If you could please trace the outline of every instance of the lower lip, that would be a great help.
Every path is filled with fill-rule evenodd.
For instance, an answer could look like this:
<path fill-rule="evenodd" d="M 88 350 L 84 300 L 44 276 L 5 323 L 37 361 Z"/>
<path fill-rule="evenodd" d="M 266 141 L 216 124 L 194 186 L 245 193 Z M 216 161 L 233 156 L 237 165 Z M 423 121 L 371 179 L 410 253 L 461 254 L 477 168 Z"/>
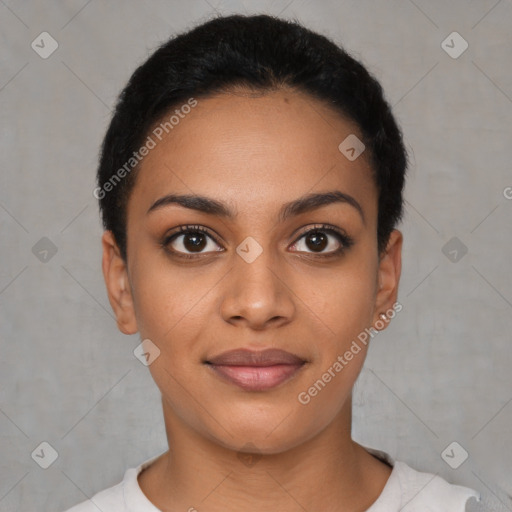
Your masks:
<path fill-rule="evenodd" d="M 301 364 L 295 365 L 285 364 L 281 364 L 263 367 L 247 366 L 225 366 L 212 364 L 211 366 L 215 371 L 218 374 L 226 380 L 248 391 L 262 391 L 274 388 L 289 379 L 298 372 L 303 365 Z"/>

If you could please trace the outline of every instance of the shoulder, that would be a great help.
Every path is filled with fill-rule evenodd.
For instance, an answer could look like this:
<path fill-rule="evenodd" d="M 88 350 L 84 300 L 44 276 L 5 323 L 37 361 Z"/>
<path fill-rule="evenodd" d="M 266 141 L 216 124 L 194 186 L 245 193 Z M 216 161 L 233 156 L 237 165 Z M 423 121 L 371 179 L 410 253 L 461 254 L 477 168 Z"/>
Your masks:
<path fill-rule="evenodd" d="M 367 447 L 363 447 L 369 452 L 392 467 L 392 471 L 384 488 L 377 501 L 365 512 L 467 512 L 466 505 L 471 498 L 476 498 L 469 502 L 473 504 L 480 502 L 481 498 L 478 492 L 467 487 L 451 484 L 438 475 L 426 472 L 417 471 L 404 462 L 396 461 L 385 452 Z"/>
<path fill-rule="evenodd" d="M 123 481 L 114 486 L 101 491 L 96 494 L 91 498 L 78 504 L 67 510 L 64 512 L 98 512 L 99 509 L 103 512 L 125 512 L 125 505 L 123 489 Z"/>
<path fill-rule="evenodd" d="M 148 459 L 136 467 L 129 468 L 126 470 L 122 481 L 115 485 L 97 493 L 91 498 L 76 505 L 63 512 L 128 512 L 132 510 L 139 512 L 153 512 L 158 511 L 147 498 L 143 493 L 139 486 L 137 479 L 140 472 L 161 456 L 157 455 Z"/>
<path fill-rule="evenodd" d="M 430 473 L 417 471 L 401 461 L 395 461 L 395 467 L 398 479 L 401 488 L 403 512 L 413 512 L 417 511 L 428 512 L 465 512 L 467 501 L 473 496 L 478 500 L 481 498 L 478 492 L 467 487 L 451 484 L 441 477 Z"/>

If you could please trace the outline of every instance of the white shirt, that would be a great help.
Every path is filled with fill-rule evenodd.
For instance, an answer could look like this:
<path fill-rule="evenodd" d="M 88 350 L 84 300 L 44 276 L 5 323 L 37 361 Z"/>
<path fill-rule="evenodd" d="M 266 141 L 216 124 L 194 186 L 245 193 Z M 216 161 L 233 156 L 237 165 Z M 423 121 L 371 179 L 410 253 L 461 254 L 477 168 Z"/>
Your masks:
<path fill-rule="evenodd" d="M 365 447 L 367 451 L 391 465 L 392 471 L 383 490 L 377 500 L 365 512 L 465 512 L 466 501 L 473 496 L 480 502 L 480 493 L 469 488 L 449 483 L 442 478 L 430 473 L 416 471 L 403 462 L 395 461 L 385 452 Z M 149 501 L 138 484 L 137 475 L 159 457 L 157 456 L 147 460 L 135 468 L 126 469 L 122 482 L 96 494 L 90 499 L 75 506 L 65 512 L 125 512 L 162 512 Z"/>

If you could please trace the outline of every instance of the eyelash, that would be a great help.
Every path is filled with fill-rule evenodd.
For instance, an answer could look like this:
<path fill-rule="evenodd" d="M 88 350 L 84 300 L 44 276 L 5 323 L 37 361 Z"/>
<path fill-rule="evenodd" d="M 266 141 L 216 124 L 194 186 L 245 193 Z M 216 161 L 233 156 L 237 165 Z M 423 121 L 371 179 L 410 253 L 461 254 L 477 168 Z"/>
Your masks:
<path fill-rule="evenodd" d="M 297 244 L 301 239 L 312 233 L 324 233 L 334 235 L 340 244 L 339 248 L 324 254 L 322 253 L 305 253 L 314 257 L 327 258 L 341 255 L 354 244 L 354 240 L 349 236 L 330 224 L 319 224 L 302 232 L 292 244 L 293 245 Z M 178 258 L 191 259 L 195 259 L 206 253 L 187 254 L 172 250 L 168 248 L 169 244 L 181 235 L 202 233 L 211 238 L 217 245 L 221 245 L 209 231 L 200 225 L 185 225 L 179 227 L 177 231 L 165 237 L 161 244 L 162 248 L 174 256 L 175 254 Z"/>

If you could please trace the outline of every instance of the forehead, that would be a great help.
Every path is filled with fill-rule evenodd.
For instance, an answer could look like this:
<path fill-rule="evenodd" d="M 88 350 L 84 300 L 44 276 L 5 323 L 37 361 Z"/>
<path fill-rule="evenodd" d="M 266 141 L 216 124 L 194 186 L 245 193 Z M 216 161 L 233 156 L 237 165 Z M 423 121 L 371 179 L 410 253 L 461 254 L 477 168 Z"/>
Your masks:
<path fill-rule="evenodd" d="M 371 176 L 369 156 L 366 152 L 351 162 L 337 147 L 349 136 L 363 138 L 357 125 L 308 95 L 290 91 L 279 91 L 261 95 L 244 93 L 224 94 L 197 100 L 197 105 L 186 114 L 181 113 L 178 121 L 160 135 L 161 140 L 151 132 L 155 145 L 140 164 L 135 186 L 130 196 L 129 216 L 144 214 L 151 204 L 161 196 L 170 193 L 179 193 L 204 195 L 224 201 L 242 212 L 249 204 L 254 211 L 267 212 L 272 205 L 279 205 L 311 192 L 336 189 L 356 197 L 370 217 L 376 215 L 376 188 Z M 163 118 L 164 122 L 170 118 L 171 113 Z"/>

